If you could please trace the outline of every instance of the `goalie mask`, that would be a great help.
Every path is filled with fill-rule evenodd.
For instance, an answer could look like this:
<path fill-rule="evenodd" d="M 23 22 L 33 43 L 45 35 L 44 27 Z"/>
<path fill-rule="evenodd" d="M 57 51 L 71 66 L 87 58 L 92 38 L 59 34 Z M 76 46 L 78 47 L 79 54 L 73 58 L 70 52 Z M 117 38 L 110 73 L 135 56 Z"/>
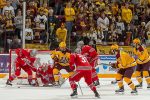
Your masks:
<path fill-rule="evenodd" d="M 30 52 L 30 56 L 35 57 L 37 54 L 37 50 L 31 50 Z"/>

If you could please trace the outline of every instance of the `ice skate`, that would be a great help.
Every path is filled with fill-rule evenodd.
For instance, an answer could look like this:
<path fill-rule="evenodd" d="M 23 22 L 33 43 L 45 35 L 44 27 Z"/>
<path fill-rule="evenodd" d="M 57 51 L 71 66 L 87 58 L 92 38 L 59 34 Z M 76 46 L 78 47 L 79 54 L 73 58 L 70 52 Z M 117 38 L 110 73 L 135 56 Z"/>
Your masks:
<path fill-rule="evenodd" d="M 150 89 L 150 84 L 148 84 L 147 87 L 147 89 Z"/>
<path fill-rule="evenodd" d="M 34 86 L 36 86 L 36 84 L 31 81 L 29 81 L 29 85 Z"/>
<path fill-rule="evenodd" d="M 95 97 L 100 98 L 100 96 L 98 92 L 96 91 L 94 91 Z"/>
<path fill-rule="evenodd" d="M 60 86 L 59 82 L 55 82 L 54 85 L 55 86 Z"/>
<path fill-rule="evenodd" d="M 10 80 L 8 79 L 6 83 L 6 85 L 12 86 L 12 84 Z"/>
<path fill-rule="evenodd" d="M 95 81 L 92 83 L 96 86 L 99 86 L 100 84 L 99 80 Z"/>
<path fill-rule="evenodd" d="M 130 92 L 132 93 L 130 94 L 137 94 L 138 92 L 136 88 Z"/>
<path fill-rule="evenodd" d="M 142 82 L 134 87 L 138 88 L 142 88 L 143 84 L 142 86 Z"/>
<path fill-rule="evenodd" d="M 120 88 L 114 92 L 118 93 L 124 93 L 124 87 L 122 87 Z"/>
<path fill-rule="evenodd" d="M 77 98 L 78 92 L 77 94 L 77 89 L 78 88 L 74 89 L 72 94 L 70 96 L 73 98 Z"/>
<path fill-rule="evenodd" d="M 110 84 L 117 84 L 117 81 L 115 80 L 110 82 L 112 83 Z"/>

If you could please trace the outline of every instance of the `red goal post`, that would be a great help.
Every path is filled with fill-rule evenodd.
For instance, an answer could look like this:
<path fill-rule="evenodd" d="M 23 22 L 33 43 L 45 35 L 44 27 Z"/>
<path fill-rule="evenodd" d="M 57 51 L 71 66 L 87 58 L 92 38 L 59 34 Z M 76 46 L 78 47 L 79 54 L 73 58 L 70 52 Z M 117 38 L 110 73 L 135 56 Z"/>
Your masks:
<path fill-rule="evenodd" d="M 45 63 L 53 64 L 53 60 L 51 59 L 50 52 L 49 50 L 37 50 L 37 53 L 36 58 L 40 59 L 40 64 Z M 9 53 L 10 59 L 9 74 L 9 78 L 15 71 L 15 63 L 14 62 L 17 56 L 15 52 L 15 49 L 11 49 Z M 27 72 L 24 72 L 22 69 L 21 72 L 21 73 L 19 77 L 17 78 L 20 79 L 25 79 L 29 76 L 25 73 Z M 35 74 L 34 72 L 32 77 L 35 78 Z M 39 66 L 34 66 L 37 67 Z M 27 50 L 29 50 L 28 48 Z"/>

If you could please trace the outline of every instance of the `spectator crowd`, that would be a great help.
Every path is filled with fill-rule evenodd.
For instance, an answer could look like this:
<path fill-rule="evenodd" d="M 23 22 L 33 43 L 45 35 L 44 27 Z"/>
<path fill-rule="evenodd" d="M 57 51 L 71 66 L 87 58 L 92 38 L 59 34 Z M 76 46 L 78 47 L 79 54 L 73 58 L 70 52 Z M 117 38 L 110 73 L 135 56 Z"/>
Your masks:
<path fill-rule="evenodd" d="M 123 45 L 127 46 L 131 45 L 131 41 L 135 38 L 140 38 L 142 42 L 149 46 L 150 42 L 150 0 L 26 0 L 26 10 L 25 39 L 26 43 L 31 44 L 37 43 L 44 44 L 51 44 L 50 49 L 57 47 L 58 43 L 63 41 L 72 44 L 70 45 L 75 45 L 78 41 L 83 40 L 87 44 L 89 43 L 94 44 L 109 45 L 113 43 L 118 43 L 119 45 Z M 10 48 L 12 49 L 16 48 L 21 47 L 22 38 L 23 20 L 23 0 L 0 0 L 0 48 L 3 48 L 7 53 Z"/>

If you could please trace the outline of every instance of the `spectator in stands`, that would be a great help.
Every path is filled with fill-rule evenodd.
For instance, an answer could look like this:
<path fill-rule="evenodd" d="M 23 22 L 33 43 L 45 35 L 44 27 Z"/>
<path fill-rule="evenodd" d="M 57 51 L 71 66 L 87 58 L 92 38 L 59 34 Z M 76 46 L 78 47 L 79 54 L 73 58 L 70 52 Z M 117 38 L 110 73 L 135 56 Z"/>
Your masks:
<path fill-rule="evenodd" d="M 4 17 L 3 18 L 5 22 L 4 23 L 4 30 L 6 31 L 4 31 L 6 35 L 5 34 L 6 38 L 12 39 L 12 38 L 14 35 L 14 25 L 13 21 L 14 17 L 13 19 L 14 15 L 13 17 L 12 15 L 7 9 L 4 13 Z"/>
<path fill-rule="evenodd" d="M 82 36 L 81 36 L 79 41 L 84 41 L 84 44 L 87 45 L 89 44 L 90 40 L 90 38 L 89 38 L 87 33 L 85 32 L 83 32 Z"/>
<path fill-rule="evenodd" d="M 149 26 L 147 33 L 148 38 L 147 43 L 149 46 L 150 44 L 150 28 Z"/>
<path fill-rule="evenodd" d="M 43 11 L 44 9 L 43 14 L 46 16 L 48 16 L 49 12 L 49 9 L 47 4 L 45 2 L 43 5 Z"/>
<path fill-rule="evenodd" d="M 61 15 L 64 9 L 64 1 L 66 0 L 55 0 L 55 15 Z"/>
<path fill-rule="evenodd" d="M 32 42 L 37 43 L 41 43 L 41 41 L 40 38 L 41 40 L 40 36 L 41 28 L 40 27 L 40 23 L 38 22 L 37 21 L 34 29 L 33 27 L 34 35 L 34 41 Z"/>
<path fill-rule="evenodd" d="M 62 42 L 66 42 L 67 32 L 67 28 L 66 30 L 65 25 L 66 24 L 62 23 L 60 28 L 57 29 L 56 32 L 57 39 L 59 43 Z"/>
<path fill-rule="evenodd" d="M 34 18 L 35 17 L 31 16 L 31 12 L 28 8 L 26 15 L 26 23 L 28 23 L 31 28 L 33 26 L 33 22 L 32 24 Z"/>
<path fill-rule="evenodd" d="M 104 37 L 104 41 L 107 42 L 108 33 L 109 21 L 109 20 L 105 15 L 104 11 L 101 12 L 101 16 L 99 16 L 99 18 L 97 20 L 97 27 L 101 27 L 103 31 Z"/>
<path fill-rule="evenodd" d="M 150 1 L 148 0 L 140 0 L 140 5 L 145 6 L 146 5 L 150 5 Z"/>
<path fill-rule="evenodd" d="M 47 17 L 44 12 L 45 9 L 41 8 L 40 10 L 39 8 L 39 14 L 35 17 L 34 21 L 37 22 L 41 23 L 40 24 L 40 28 L 44 30 L 46 29 Z"/>
<path fill-rule="evenodd" d="M 0 0 L 0 14 L 2 11 L 3 7 L 7 5 L 6 0 Z"/>
<path fill-rule="evenodd" d="M 15 15 L 17 14 L 17 10 L 19 9 L 17 9 L 20 3 L 19 0 L 11 0 L 12 3 L 11 4 L 14 9 Z"/>
<path fill-rule="evenodd" d="M 16 16 L 14 19 L 14 22 L 16 27 L 15 31 L 15 35 L 17 35 L 20 40 L 21 38 L 21 33 L 23 25 L 23 19 L 22 12 L 19 8 Z"/>
<path fill-rule="evenodd" d="M 112 14 L 115 16 L 117 16 L 119 10 L 119 6 L 117 2 L 113 2 L 111 8 L 112 10 Z"/>
<path fill-rule="evenodd" d="M 8 12 L 11 16 L 15 16 L 14 8 L 11 6 L 12 1 L 11 3 L 11 1 L 7 1 L 7 5 L 5 6 L 4 6 L 2 14 L 4 15 L 4 14 L 7 10 Z"/>
<path fill-rule="evenodd" d="M 29 23 L 26 23 L 25 34 L 25 39 L 26 43 L 32 43 L 34 38 L 33 31 L 29 25 Z"/>
<path fill-rule="evenodd" d="M 90 34 L 89 33 L 90 39 L 91 40 L 96 42 L 97 38 L 97 34 L 95 28 L 93 27 L 91 27 L 89 32 Z"/>
<path fill-rule="evenodd" d="M 129 46 L 132 41 L 130 40 L 132 40 L 133 32 L 132 32 L 130 24 L 129 25 L 128 23 L 127 28 L 125 32 L 124 39 L 125 37 L 125 45 L 128 46 Z"/>
<path fill-rule="evenodd" d="M 83 31 L 85 31 L 87 28 L 87 24 L 86 26 L 87 20 L 85 18 L 84 14 L 80 14 L 82 13 L 78 14 L 78 16 L 76 16 L 75 27 L 77 31 L 77 33 L 81 35 Z"/>
<path fill-rule="evenodd" d="M 70 34 L 71 34 L 73 25 L 73 22 L 75 18 L 75 12 L 73 7 L 72 9 L 72 6 L 70 2 L 68 3 L 67 4 L 65 10 L 64 8 L 65 15 L 66 25 L 67 31 L 68 29 L 68 34 Z M 70 36 L 71 35 L 69 35 L 69 36 Z"/>
<path fill-rule="evenodd" d="M 133 21 L 134 25 L 139 25 L 140 23 L 140 17 L 139 19 L 140 13 L 140 8 L 139 7 L 135 7 L 135 10 L 133 14 L 134 14 L 133 17 Z"/>
<path fill-rule="evenodd" d="M 39 0 L 39 3 L 40 7 L 44 5 L 44 4 L 48 4 L 48 0 Z M 52 1 L 53 1 L 54 0 L 52 0 Z"/>
<path fill-rule="evenodd" d="M 117 16 L 119 17 L 116 19 L 118 19 L 116 23 L 116 31 L 118 34 L 118 38 L 119 38 L 118 42 L 123 42 L 123 35 L 125 34 L 123 34 L 125 30 L 124 22 L 122 22 L 121 16 Z"/>
<path fill-rule="evenodd" d="M 33 20 L 36 15 L 37 17 L 37 9 L 36 5 L 37 7 L 36 2 L 31 0 L 29 3 L 28 5 L 27 3 L 27 10 L 31 11 L 30 12 L 30 16 L 32 20 Z"/>
<path fill-rule="evenodd" d="M 117 42 L 118 40 L 118 35 L 115 28 L 112 26 L 111 26 L 108 32 L 109 36 L 108 34 L 108 42 Z M 111 28 L 112 27 L 114 28 Z"/>
<path fill-rule="evenodd" d="M 10 44 L 10 49 L 15 49 L 23 47 L 21 45 L 21 40 L 17 38 L 19 37 L 15 36 L 12 40 L 12 42 Z"/>
<path fill-rule="evenodd" d="M 126 2 L 125 7 L 122 7 L 122 13 L 121 11 L 122 19 L 125 23 L 126 25 L 131 23 L 132 17 L 132 12 L 130 8 L 129 10 L 129 4 L 127 3 Z"/>
<path fill-rule="evenodd" d="M 145 22 L 141 22 L 141 24 L 138 28 L 138 38 L 141 39 L 142 43 L 145 43 L 147 39 L 146 28 L 145 27 L 146 23 Z"/>
<path fill-rule="evenodd" d="M 104 39 L 103 31 L 100 29 L 102 28 L 97 26 L 96 32 L 98 40 L 97 38 L 96 43 L 101 44 L 102 44 L 102 40 Z"/>

